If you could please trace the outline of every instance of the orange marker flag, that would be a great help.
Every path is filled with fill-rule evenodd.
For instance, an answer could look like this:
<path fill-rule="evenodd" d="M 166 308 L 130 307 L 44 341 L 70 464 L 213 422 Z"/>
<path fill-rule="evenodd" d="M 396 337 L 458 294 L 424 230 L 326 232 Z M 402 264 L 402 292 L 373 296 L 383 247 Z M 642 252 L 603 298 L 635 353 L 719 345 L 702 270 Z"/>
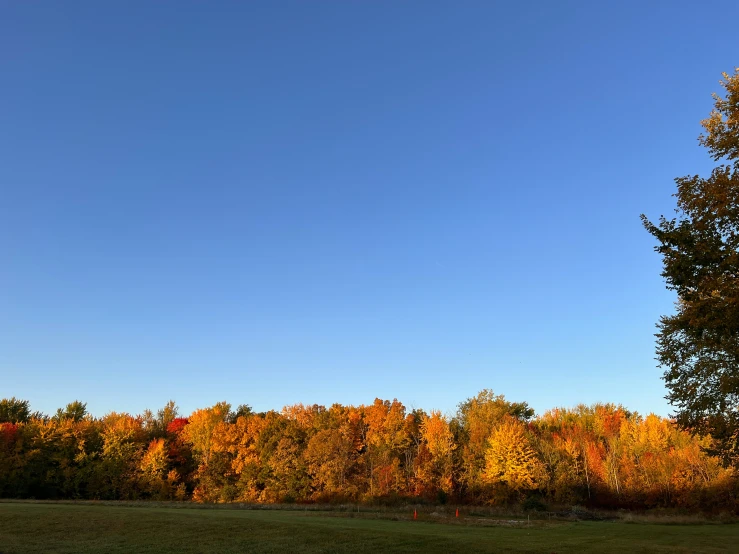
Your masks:
<path fill-rule="evenodd" d="M 414 520 L 418 519 L 417 518 L 417 512 L 414 508 Z"/>
<path fill-rule="evenodd" d="M 457 517 L 458 519 L 459 515 L 459 509 L 457 508 L 456 510 L 455 517 Z"/>

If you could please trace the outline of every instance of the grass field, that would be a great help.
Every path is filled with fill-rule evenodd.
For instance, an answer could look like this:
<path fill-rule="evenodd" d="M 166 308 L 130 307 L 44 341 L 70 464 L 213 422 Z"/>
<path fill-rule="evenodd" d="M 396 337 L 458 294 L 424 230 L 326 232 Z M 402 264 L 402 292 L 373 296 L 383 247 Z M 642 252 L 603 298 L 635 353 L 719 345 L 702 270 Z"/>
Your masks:
<path fill-rule="evenodd" d="M 1 502 L 0 507 L 0 553 L 186 553 L 273 552 L 283 554 L 291 552 L 403 552 L 445 553 L 454 552 L 631 552 L 739 552 L 739 524 L 674 525 L 613 522 L 510 521 L 464 516 L 459 519 L 420 512 L 418 522 L 403 512 L 383 514 L 286 510 L 207 509 L 15 502 Z"/>

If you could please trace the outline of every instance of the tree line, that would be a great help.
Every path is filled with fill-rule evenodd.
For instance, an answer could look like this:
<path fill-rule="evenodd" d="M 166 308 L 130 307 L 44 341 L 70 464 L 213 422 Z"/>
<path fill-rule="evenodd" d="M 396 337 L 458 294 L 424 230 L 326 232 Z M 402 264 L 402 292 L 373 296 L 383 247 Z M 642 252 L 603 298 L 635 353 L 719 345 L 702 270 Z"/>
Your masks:
<path fill-rule="evenodd" d="M 409 410 L 401 402 L 377 399 L 372 404 L 356 406 L 291 405 L 280 410 L 256 413 L 246 404 L 234 409 L 225 401 L 182 417 L 173 401 L 155 413 L 148 410 L 139 415 L 112 412 L 99 418 L 87 414 L 85 403 L 74 402 L 50 416 L 30 411 L 29 402 L 13 398 L 0 401 L 0 497 L 121 500 L 141 499 L 265 503 L 308 502 L 375 502 L 414 501 L 495 504 L 527 502 L 532 506 L 573 504 L 610 508 L 676 507 L 709 510 L 739 509 L 739 481 L 735 469 L 710 452 L 715 439 L 681 430 L 673 421 L 652 414 L 644 417 L 621 406 L 603 404 L 551 410 L 537 417 L 526 402 L 511 402 L 487 389 L 459 404 L 456 413 L 448 418 L 438 411 Z"/>

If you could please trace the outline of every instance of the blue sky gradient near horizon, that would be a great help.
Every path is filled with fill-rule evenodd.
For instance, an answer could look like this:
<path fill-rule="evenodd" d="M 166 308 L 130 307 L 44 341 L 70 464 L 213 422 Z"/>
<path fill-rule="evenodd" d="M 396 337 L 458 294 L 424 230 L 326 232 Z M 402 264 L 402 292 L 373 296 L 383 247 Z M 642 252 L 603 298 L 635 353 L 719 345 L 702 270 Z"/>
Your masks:
<path fill-rule="evenodd" d="M 76 398 L 86 402 L 91 413 L 157 409 L 172 397 L 184 413 L 224 400 L 263 411 L 298 402 L 358 404 L 397 397 L 407 406 L 453 412 L 458 403 L 487 387 L 541 411 L 579 403 L 614 402 L 640 412 L 670 413 L 654 351 L 655 322 L 673 306 L 660 275 L 661 263 L 638 217 L 673 213 L 674 177 L 710 171 L 714 164 L 696 140 L 722 73 L 739 65 L 739 39 L 725 25 L 739 18 L 739 2 L 659 3 L 328 2 L 5 3 L 0 9 L 0 395 L 29 399 L 33 409 L 50 412 Z"/>

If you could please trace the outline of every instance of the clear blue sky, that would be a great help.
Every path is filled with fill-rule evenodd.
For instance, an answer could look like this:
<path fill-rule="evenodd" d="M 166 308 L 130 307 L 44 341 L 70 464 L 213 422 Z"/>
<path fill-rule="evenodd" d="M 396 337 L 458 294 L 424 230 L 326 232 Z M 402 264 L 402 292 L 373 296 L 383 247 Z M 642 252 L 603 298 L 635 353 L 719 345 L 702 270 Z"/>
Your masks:
<path fill-rule="evenodd" d="M 538 2 L 174 2 L 5 2 L 0 9 L 0 395 L 27 398 L 35 409 L 50 412 L 78 397 L 95 413 L 156 409 L 173 397 L 185 412 L 223 400 L 264 410 L 298 402 L 355 404 L 396 397 L 408 406 L 453 411 L 457 403 L 487 387 L 537 409 L 611 400 L 641 412 L 669 413 L 660 369 L 655 367 L 653 334 L 658 316 L 672 309 L 673 295 L 665 290 L 651 237 L 640 227 L 639 213 L 655 218 L 673 209 L 674 176 L 708 172 L 712 162 L 695 141 L 721 74 L 739 64 L 739 39 L 730 25 L 739 19 L 739 2 Z"/>

